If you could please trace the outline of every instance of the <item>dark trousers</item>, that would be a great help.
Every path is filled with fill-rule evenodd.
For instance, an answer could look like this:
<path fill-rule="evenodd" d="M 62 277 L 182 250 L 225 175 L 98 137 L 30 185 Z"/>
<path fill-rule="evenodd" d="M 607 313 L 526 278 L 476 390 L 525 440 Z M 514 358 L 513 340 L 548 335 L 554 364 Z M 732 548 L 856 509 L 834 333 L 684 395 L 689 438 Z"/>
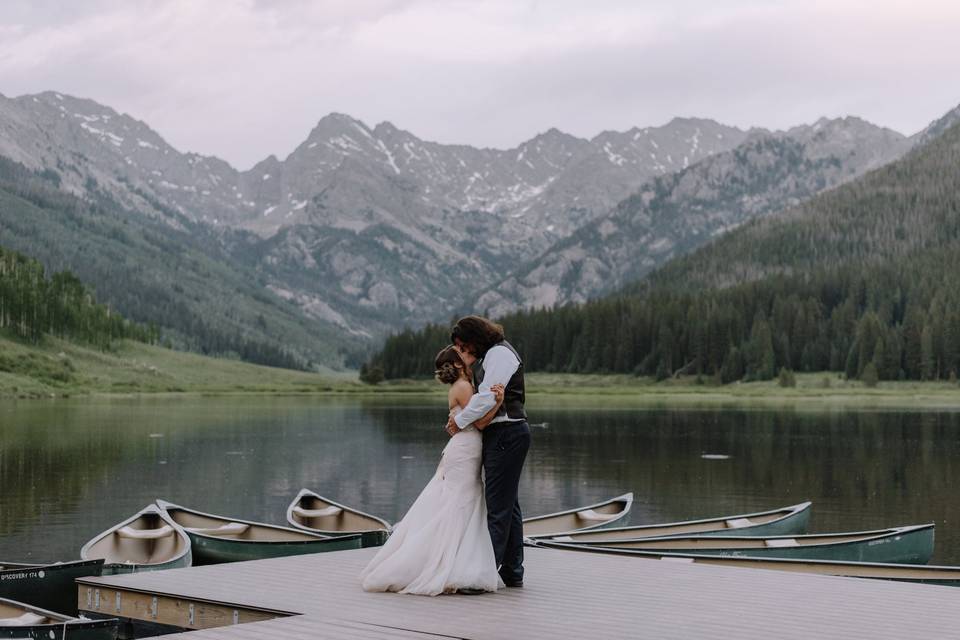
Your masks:
<path fill-rule="evenodd" d="M 507 583 L 523 581 L 523 535 L 522 514 L 518 498 L 518 486 L 523 466 L 531 441 L 529 426 L 524 422 L 491 423 L 483 432 L 483 449 L 482 453 L 485 482 L 485 495 L 488 513 L 488 526 L 500 575 Z"/>

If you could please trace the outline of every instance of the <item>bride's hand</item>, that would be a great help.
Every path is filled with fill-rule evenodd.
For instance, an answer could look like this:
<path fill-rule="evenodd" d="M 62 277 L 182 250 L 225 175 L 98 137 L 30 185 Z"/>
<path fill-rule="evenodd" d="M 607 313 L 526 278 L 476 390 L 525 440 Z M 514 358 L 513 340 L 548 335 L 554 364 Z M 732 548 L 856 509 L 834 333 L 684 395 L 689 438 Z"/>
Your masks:
<path fill-rule="evenodd" d="M 494 395 L 496 400 L 496 404 L 498 405 L 502 404 L 504 398 L 504 394 L 505 390 L 504 385 L 499 384 L 491 385 L 491 391 Z"/>

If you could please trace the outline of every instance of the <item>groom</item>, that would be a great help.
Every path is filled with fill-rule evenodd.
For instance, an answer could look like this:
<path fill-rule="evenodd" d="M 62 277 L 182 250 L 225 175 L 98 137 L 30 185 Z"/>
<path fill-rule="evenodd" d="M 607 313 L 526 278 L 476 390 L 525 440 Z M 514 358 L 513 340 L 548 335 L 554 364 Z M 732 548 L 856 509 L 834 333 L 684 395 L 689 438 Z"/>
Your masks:
<path fill-rule="evenodd" d="M 464 410 L 449 419 L 446 429 L 451 436 L 483 416 L 495 406 L 496 400 L 490 389 L 493 384 L 504 385 L 504 398 L 496 416 L 482 432 L 482 461 L 485 479 L 485 495 L 488 514 L 488 526 L 500 575 L 507 587 L 523 587 L 523 535 L 522 514 L 518 498 L 518 484 L 531 439 L 524 406 L 525 392 L 522 362 L 516 350 L 505 340 L 502 327 L 482 317 L 468 316 L 459 320 L 452 329 L 451 339 L 466 365 L 474 364 L 475 393 Z"/>

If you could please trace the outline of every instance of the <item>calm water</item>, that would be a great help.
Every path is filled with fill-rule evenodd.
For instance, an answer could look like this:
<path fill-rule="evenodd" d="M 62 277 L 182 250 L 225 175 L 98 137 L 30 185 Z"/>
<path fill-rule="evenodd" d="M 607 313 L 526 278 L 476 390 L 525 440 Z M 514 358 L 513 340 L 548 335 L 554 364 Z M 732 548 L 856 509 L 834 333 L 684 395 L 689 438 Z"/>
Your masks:
<path fill-rule="evenodd" d="M 398 400 L 298 398 L 151 399 L 0 403 L 0 560 L 17 561 L 76 558 L 84 541 L 160 497 L 194 508 L 242 518 L 283 523 L 286 504 L 302 486 L 397 521 L 432 474 L 446 437 L 440 429 L 446 415 L 440 399 Z M 529 515 L 573 507 L 629 491 L 636 493 L 631 523 L 652 523 L 764 510 L 812 499 L 811 531 L 845 531 L 933 521 L 937 526 L 936 564 L 960 564 L 960 502 L 955 491 L 960 475 L 960 414 L 936 412 L 685 410 L 594 407 L 581 409 L 568 402 L 565 407 L 532 406 L 533 445 L 521 486 L 521 502 Z M 704 454 L 725 455 L 729 459 L 704 459 Z"/>

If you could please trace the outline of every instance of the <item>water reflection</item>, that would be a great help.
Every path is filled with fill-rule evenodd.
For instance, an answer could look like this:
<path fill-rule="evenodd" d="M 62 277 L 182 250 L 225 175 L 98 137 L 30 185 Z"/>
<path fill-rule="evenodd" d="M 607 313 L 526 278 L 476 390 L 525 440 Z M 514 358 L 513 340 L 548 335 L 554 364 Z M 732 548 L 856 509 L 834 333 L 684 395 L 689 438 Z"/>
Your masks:
<path fill-rule="evenodd" d="M 400 517 L 432 474 L 444 442 L 442 401 L 435 398 L 394 400 L 298 398 L 149 398 L 0 404 L 0 559 L 72 559 L 86 540 L 159 496 L 195 508 L 257 520 L 282 522 L 286 504 L 301 486 L 309 487 L 392 520 Z M 816 413 L 789 411 L 534 407 L 533 447 L 521 486 L 523 507 L 531 514 L 559 510 L 632 490 L 636 496 L 632 523 L 659 522 L 761 510 L 813 499 L 811 526 L 814 531 L 840 531 L 936 521 L 937 549 L 933 562 L 960 564 L 960 513 L 952 489 L 958 465 L 960 413 L 836 411 Z"/>

